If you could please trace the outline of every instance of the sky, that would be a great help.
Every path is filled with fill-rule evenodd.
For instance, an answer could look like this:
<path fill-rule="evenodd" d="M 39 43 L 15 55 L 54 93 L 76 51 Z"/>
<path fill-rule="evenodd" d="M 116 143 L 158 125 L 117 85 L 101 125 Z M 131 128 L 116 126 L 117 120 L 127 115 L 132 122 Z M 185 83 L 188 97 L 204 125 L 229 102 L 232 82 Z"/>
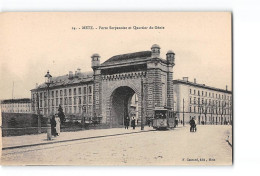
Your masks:
<path fill-rule="evenodd" d="M 165 12 L 161 13 L 157 12 L 136 12 L 132 13 L 108 12 L 101 13 L 95 12 L 84 13 L 74 12 L 58 12 L 54 13 L 46 12 L 35 12 L 25 13 L 19 12 L 0 13 L 0 78 L 1 82 L 0 87 L 0 99 L 8 99 L 12 98 L 12 88 L 14 84 L 13 98 L 29 98 L 31 89 L 35 88 L 36 83 L 40 84 L 44 82 L 44 76 L 49 69 L 51 76 L 55 76 L 64 75 L 81 67 L 81 72 L 91 71 L 91 54 L 98 53 L 101 57 L 101 63 L 115 55 L 149 50 L 153 44 L 158 44 L 161 48 L 161 56 L 164 60 L 168 50 L 173 50 L 175 54 L 174 79 L 182 79 L 182 77 L 189 77 L 189 81 L 193 81 L 196 78 L 197 83 L 205 84 L 209 86 L 225 89 L 227 84 L 229 90 L 231 90 L 232 82 L 232 58 L 231 27 L 231 14 L 227 12 Z M 135 30 L 132 26 L 142 27 L 159 26 L 165 29 L 141 29 Z M 131 29 L 123 30 L 103 29 L 110 26 L 127 27 L 131 27 Z M 94 30 L 83 30 L 81 26 L 93 26 Z M 73 27 L 78 28 L 73 31 Z"/>

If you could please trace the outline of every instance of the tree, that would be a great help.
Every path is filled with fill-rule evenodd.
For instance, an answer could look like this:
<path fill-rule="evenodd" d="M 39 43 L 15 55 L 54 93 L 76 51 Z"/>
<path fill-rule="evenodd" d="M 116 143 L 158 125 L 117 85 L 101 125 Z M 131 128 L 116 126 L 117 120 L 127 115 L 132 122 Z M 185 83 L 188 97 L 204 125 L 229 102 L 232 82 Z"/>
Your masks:
<path fill-rule="evenodd" d="M 65 116 L 65 115 L 61 106 L 60 104 L 58 110 L 58 115 L 62 124 L 63 123 L 66 121 Z"/>
<path fill-rule="evenodd" d="M 206 120 L 209 108 L 205 102 L 204 105 L 204 106 L 202 110 L 205 117 L 205 125 L 207 121 L 208 120 Z"/>
<path fill-rule="evenodd" d="M 223 117 L 226 107 L 226 102 L 222 102 L 221 111 L 221 126 L 223 123 Z M 225 121 L 224 120 L 224 122 L 225 122 Z"/>

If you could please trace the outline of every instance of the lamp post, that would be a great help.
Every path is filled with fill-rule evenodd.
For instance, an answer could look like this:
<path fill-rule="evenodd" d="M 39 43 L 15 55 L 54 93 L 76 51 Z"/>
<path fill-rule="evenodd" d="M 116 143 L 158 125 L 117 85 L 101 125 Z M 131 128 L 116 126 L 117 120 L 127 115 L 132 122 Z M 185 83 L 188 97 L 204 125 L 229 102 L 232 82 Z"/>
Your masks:
<path fill-rule="evenodd" d="M 47 71 L 47 74 L 45 76 L 45 83 L 47 86 L 47 101 L 46 101 L 48 105 L 47 108 L 48 113 L 47 114 L 48 121 L 47 126 L 47 140 L 51 140 L 51 134 L 52 136 L 51 131 L 50 116 L 50 108 L 49 104 L 51 103 L 48 102 L 49 96 L 49 88 L 52 81 L 52 77 L 49 73 L 49 71 Z"/>
<path fill-rule="evenodd" d="M 39 100 L 39 94 L 37 89 L 36 96 L 36 101 L 37 109 L 38 123 L 38 132 L 40 135 L 41 131 L 41 119 L 40 115 Z"/>

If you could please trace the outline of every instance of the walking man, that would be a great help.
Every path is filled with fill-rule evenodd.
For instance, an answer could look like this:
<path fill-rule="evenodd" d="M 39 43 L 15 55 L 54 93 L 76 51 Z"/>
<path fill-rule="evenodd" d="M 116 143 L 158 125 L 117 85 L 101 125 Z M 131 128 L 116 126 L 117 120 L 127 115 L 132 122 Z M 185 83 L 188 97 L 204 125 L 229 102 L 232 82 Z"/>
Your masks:
<path fill-rule="evenodd" d="M 55 117 L 56 127 L 56 133 L 59 137 L 60 133 L 60 119 L 56 113 Z"/>
<path fill-rule="evenodd" d="M 129 117 L 127 116 L 124 122 L 125 123 L 124 126 L 125 124 L 125 129 L 128 129 L 129 125 L 129 121 L 130 121 Z"/>
<path fill-rule="evenodd" d="M 131 126 L 133 127 L 134 130 L 135 128 L 135 123 L 136 121 L 134 117 L 133 118 L 131 122 Z"/>

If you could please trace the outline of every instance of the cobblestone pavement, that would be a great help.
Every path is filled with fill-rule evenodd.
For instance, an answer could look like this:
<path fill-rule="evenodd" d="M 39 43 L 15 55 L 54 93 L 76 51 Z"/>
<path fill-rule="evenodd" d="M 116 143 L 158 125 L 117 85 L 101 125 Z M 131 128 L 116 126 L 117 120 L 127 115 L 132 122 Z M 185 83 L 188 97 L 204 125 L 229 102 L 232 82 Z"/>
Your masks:
<path fill-rule="evenodd" d="M 70 142 L 23 148 L 18 149 L 4 150 L 2 154 L 2 160 L 3 164 L 9 164 L 44 165 L 49 165 L 53 164 L 60 165 L 232 165 L 232 149 L 226 141 L 231 131 L 231 126 L 206 126 L 198 126 L 198 131 L 195 133 L 190 133 L 188 127 L 179 127 L 173 130 L 163 131 L 152 131 L 141 133 L 137 133 L 108 137 L 92 139 Z"/>

